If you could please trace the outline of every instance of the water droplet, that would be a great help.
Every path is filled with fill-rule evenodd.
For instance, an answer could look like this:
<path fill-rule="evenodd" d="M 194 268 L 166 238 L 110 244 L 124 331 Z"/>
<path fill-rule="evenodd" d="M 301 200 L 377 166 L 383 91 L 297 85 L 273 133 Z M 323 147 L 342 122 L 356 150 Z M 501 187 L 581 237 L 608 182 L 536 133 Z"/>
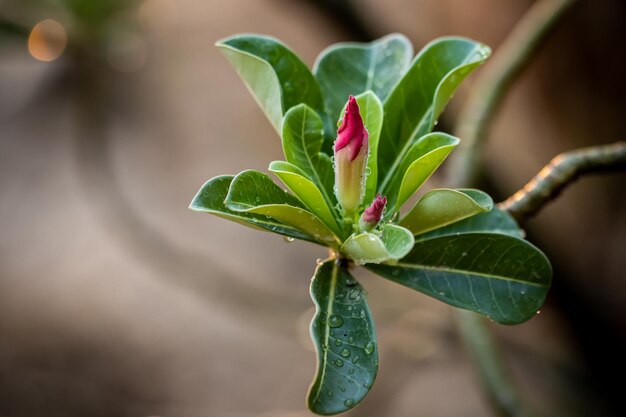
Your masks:
<path fill-rule="evenodd" d="M 463 252 L 462 255 L 463 257 L 467 256 L 467 252 Z"/>
<path fill-rule="evenodd" d="M 351 355 L 351 351 L 349 349 L 345 348 L 341 350 L 340 355 L 345 358 L 349 357 Z"/>
<path fill-rule="evenodd" d="M 352 399 L 347 399 L 344 401 L 344 405 L 347 407 L 352 407 L 354 404 L 354 400 Z"/>
<path fill-rule="evenodd" d="M 438 121 L 436 121 L 438 120 L 434 121 L 434 126 L 437 126 L 438 125 Z"/>
<path fill-rule="evenodd" d="M 338 128 L 341 127 L 341 126 L 343 122 L 343 118 L 340 118 L 337 122 L 337 126 Z"/>
<path fill-rule="evenodd" d="M 353 360 L 352 358 L 352 363 L 355 364 L 357 364 L 359 362 L 360 358 L 358 355 L 356 356 L 354 356 Z"/>
<path fill-rule="evenodd" d="M 339 347 L 344 343 L 341 340 L 337 339 L 335 341 L 335 346 Z"/>
<path fill-rule="evenodd" d="M 345 392 L 346 390 L 346 388 L 344 387 L 340 387 L 341 392 Z"/>
<path fill-rule="evenodd" d="M 321 266 L 323 264 L 323 260 L 319 258 L 316 261 L 316 265 L 319 266 Z"/>
<path fill-rule="evenodd" d="M 366 176 L 369 176 L 371 173 L 371 169 L 370 167 L 366 167 L 365 171 L 364 171 Z"/>
<path fill-rule="evenodd" d="M 541 312 L 539 309 L 536 313 L 537 315 L 541 314 Z"/>
<path fill-rule="evenodd" d="M 357 300 L 360 299 L 360 291 L 356 289 L 352 289 L 349 294 L 349 298 L 353 300 Z"/>
<path fill-rule="evenodd" d="M 363 385 L 365 388 L 370 389 L 372 385 L 369 383 L 364 383 Z"/>
<path fill-rule="evenodd" d="M 283 240 L 288 243 L 294 242 L 295 238 L 286 236 L 285 237 L 284 235 Z"/>
<path fill-rule="evenodd" d="M 371 355 L 374 352 L 375 348 L 375 342 L 373 341 L 369 341 L 364 348 L 365 352 L 367 355 Z"/>
<path fill-rule="evenodd" d="M 338 367 L 342 367 L 344 363 L 342 359 L 336 359 L 334 362 L 334 364 Z"/>
<path fill-rule="evenodd" d="M 354 337 L 350 337 L 348 341 L 350 344 L 354 343 Z"/>
<path fill-rule="evenodd" d="M 329 326 L 333 328 L 339 327 L 343 325 L 343 318 L 337 315 L 331 315 L 328 322 Z"/>
<path fill-rule="evenodd" d="M 348 372 L 350 375 L 354 374 L 355 370 L 354 372 L 354 368 L 353 370 L 352 368 L 348 370 Z"/>

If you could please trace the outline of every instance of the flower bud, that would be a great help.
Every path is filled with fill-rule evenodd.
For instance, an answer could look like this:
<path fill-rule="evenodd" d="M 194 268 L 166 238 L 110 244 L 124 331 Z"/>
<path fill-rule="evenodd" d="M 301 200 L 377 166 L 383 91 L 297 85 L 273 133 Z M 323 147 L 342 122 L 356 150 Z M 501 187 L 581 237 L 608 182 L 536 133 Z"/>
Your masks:
<path fill-rule="evenodd" d="M 360 219 L 359 224 L 359 228 L 361 232 L 369 231 L 375 227 L 378 224 L 382 217 L 383 211 L 387 201 L 387 198 L 380 195 L 378 195 L 367 209 L 363 213 Z"/>
<path fill-rule="evenodd" d="M 336 196 L 346 216 L 354 213 L 362 201 L 365 185 L 365 171 L 368 154 L 368 133 L 363 122 L 356 99 L 351 95 L 342 122 L 337 133 L 337 137 L 334 146 Z"/>

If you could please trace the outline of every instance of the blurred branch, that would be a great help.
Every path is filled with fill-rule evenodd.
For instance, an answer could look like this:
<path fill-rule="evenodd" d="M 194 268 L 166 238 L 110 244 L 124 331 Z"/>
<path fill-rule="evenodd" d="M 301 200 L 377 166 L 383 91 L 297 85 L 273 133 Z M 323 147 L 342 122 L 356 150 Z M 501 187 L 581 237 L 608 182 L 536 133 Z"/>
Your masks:
<path fill-rule="evenodd" d="M 530 417 L 534 415 L 523 402 L 509 373 L 503 365 L 503 359 L 488 323 L 484 318 L 470 311 L 458 310 L 455 318 L 466 347 L 472 359 L 484 389 L 489 396 L 492 403 L 497 405 L 497 410 L 500 415 L 508 417 Z"/>
<path fill-rule="evenodd" d="M 463 108 L 457 124 L 456 135 L 462 139 L 455 159 L 451 161 L 450 175 L 455 186 L 464 186 L 478 182 L 481 168 L 480 157 L 489 125 L 509 88 L 531 59 L 565 11 L 577 1 L 575 0 L 539 0 L 534 3 L 497 50 Z"/>
<path fill-rule="evenodd" d="M 300 0 L 301 3 L 306 3 L 320 10 L 328 20 L 332 21 L 337 27 L 349 34 L 349 38 L 354 41 L 370 41 L 378 37 L 378 34 L 371 30 L 371 25 L 363 19 L 362 15 L 359 11 L 355 1 L 349 0 Z M 285 1 L 292 1 L 290 0 L 282 0 Z"/>
<path fill-rule="evenodd" d="M 450 182 L 455 186 L 474 186 L 480 177 L 480 157 L 489 125 L 500 103 L 514 81 L 530 60 L 567 9 L 574 4 L 576 0 L 537 0 L 522 18 L 499 48 L 462 110 L 455 134 L 463 139 L 457 158 L 453 160 L 450 172 Z M 491 402 L 495 411 L 503 417 L 525 417 L 534 415 L 518 389 L 500 353 L 498 345 L 485 318 L 473 313 L 460 310 L 455 310 L 460 333 L 479 376 L 484 390 Z"/>
<path fill-rule="evenodd" d="M 502 209 L 506 210 L 518 220 L 524 220 L 531 217 L 560 194 L 563 189 L 575 181 L 579 176 L 618 170 L 626 170 L 626 142 L 618 142 L 610 145 L 598 146 L 579 149 L 562 153 L 554 158 L 529 182 L 520 190 L 499 205 Z"/>
<path fill-rule="evenodd" d="M 30 30 L 26 27 L 0 18 L 0 36 L 8 35 L 9 36 L 14 36 L 20 38 L 24 38 L 28 37 Z"/>

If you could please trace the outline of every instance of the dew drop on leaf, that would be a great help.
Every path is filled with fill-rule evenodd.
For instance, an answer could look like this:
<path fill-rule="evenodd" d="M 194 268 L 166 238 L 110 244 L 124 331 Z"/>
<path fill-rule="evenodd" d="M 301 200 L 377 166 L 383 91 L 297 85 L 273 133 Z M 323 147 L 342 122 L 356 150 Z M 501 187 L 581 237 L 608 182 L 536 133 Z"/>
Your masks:
<path fill-rule="evenodd" d="M 331 315 L 329 319 L 328 323 L 331 328 L 334 328 L 339 327 L 343 325 L 343 318 L 337 315 Z"/>
<path fill-rule="evenodd" d="M 349 357 L 351 355 L 351 351 L 349 349 L 345 348 L 341 350 L 340 355 L 345 358 Z"/>
<path fill-rule="evenodd" d="M 375 348 L 375 342 L 373 341 L 369 341 L 364 348 L 365 352 L 367 355 L 371 355 L 374 352 Z"/>
<path fill-rule="evenodd" d="M 352 399 L 347 399 L 344 401 L 344 405 L 347 407 L 352 407 L 354 404 L 354 400 Z"/>
<path fill-rule="evenodd" d="M 286 236 L 285 237 L 284 235 L 283 240 L 288 243 L 294 242 L 295 238 Z"/>
<path fill-rule="evenodd" d="M 343 367 L 344 363 L 342 359 L 336 359 L 334 362 L 334 364 L 338 367 Z"/>

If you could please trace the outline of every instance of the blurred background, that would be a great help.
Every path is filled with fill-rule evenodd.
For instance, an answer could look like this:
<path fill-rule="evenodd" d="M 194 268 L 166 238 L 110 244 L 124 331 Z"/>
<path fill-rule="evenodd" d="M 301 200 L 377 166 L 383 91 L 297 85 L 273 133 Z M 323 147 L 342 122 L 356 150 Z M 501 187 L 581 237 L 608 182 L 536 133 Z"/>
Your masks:
<path fill-rule="evenodd" d="M 307 292 L 316 259 L 327 255 L 319 247 L 258 232 L 186 208 L 202 182 L 219 174 L 234 174 L 248 167 L 265 171 L 269 162 L 281 158 L 280 140 L 237 76 L 212 43 L 237 32 L 267 33 L 283 40 L 310 65 L 326 45 L 345 40 L 368 41 L 393 31 L 407 34 L 417 50 L 434 37 L 451 34 L 471 37 L 497 48 L 533 1 L 525 0 L 385 0 L 229 0 L 0 0 L 0 416 L 129 416 L 308 417 L 304 399 L 316 365 L 307 327 L 314 311 Z M 555 267 L 554 286 L 542 313 L 520 327 L 495 326 L 506 358 L 529 402 L 545 416 L 623 416 L 620 387 L 608 378 L 623 375 L 626 338 L 626 175 L 584 178 L 527 225 L 528 237 L 548 253 Z M 622 0 L 580 1 L 569 11 L 510 92 L 493 125 L 486 154 L 487 190 L 500 200 L 517 190 L 557 153 L 576 147 L 625 140 L 626 5 Z M 368 290 L 380 340 L 380 371 L 376 385 L 361 405 L 346 415 L 354 417 L 460 417 L 493 416 L 464 350 L 447 306 L 361 271 L 357 275 Z M 438 128 L 450 131 L 480 69 L 454 98 Z M 435 177 L 428 186 L 442 185 Z"/>

